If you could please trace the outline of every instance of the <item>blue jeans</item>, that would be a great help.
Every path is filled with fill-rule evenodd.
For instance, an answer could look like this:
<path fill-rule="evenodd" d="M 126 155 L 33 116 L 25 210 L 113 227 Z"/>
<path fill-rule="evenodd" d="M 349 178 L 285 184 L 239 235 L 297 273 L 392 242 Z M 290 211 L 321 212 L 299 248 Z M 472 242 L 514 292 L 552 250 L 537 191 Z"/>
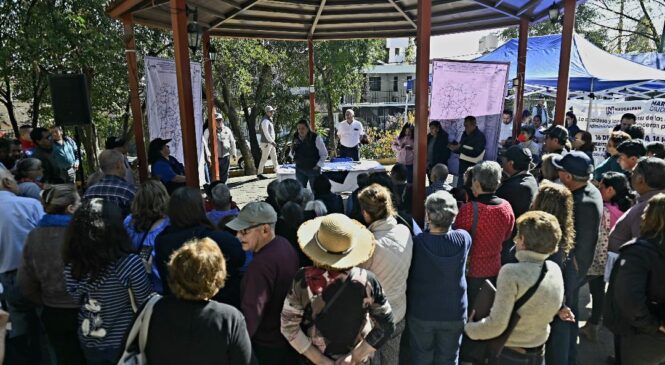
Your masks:
<path fill-rule="evenodd" d="M 411 358 L 413 364 L 418 364 L 457 365 L 458 361 L 459 353 L 464 325 L 464 321 L 424 321 L 417 319 L 412 316 L 407 317 L 408 324 Z"/>
<path fill-rule="evenodd" d="M 307 188 L 308 181 L 310 185 L 310 191 L 312 188 L 314 183 L 314 179 L 320 175 L 320 170 L 304 169 L 296 167 L 296 180 L 299 181 L 304 188 Z"/>
<path fill-rule="evenodd" d="M 87 365 L 115 365 L 124 348 L 98 349 L 81 346 Z"/>
<path fill-rule="evenodd" d="M 218 163 L 219 171 L 219 179 L 222 183 L 226 183 L 228 179 L 229 175 L 230 165 L 230 154 L 229 156 L 218 158 L 219 164 Z"/>
<path fill-rule="evenodd" d="M 577 274 L 572 267 L 572 265 L 568 265 L 563 269 L 565 270 L 564 279 L 570 288 L 567 293 L 566 304 L 571 310 L 576 318 L 575 322 L 565 322 L 561 320 L 556 315 L 551 325 L 551 330 L 550 335 L 546 344 L 546 353 L 545 351 L 546 364 L 560 364 L 564 365 L 569 364 L 577 364 L 577 339 L 579 332 L 578 322 L 579 318 L 579 292 L 580 286 L 577 278 Z"/>

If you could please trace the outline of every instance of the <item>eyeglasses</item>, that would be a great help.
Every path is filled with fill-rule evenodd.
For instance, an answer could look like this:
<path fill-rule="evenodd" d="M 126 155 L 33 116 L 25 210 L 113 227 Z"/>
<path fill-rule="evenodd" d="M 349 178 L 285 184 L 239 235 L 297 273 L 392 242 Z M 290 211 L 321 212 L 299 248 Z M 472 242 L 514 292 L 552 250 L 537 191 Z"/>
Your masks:
<path fill-rule="evenodd" d="M 239 234 L 243 235 L 247 235 L 253 229 L 263 225 L 265 224 L 263 223 L 255 225 L 254 225 L 244 229 L 238 231 Z"/>

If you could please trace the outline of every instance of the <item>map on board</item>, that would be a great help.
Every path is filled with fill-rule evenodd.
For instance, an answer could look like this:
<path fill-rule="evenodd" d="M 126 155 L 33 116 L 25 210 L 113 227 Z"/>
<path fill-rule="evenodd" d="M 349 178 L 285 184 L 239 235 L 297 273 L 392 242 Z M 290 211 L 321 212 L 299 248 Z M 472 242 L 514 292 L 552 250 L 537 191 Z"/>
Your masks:
<path fill-rule="evenodd" d="M 463 118 L 469 115 L 478 116 L 502 114 L 509 64 L 507 63 L 490 63 L 467 61 L 462 62 L 458 61 L 434 60 L 432 67 L 431 106 L 430 119 L 439 120 Z"/>
<path fill-rule="evenodd" d="M 177 83 L 176 68 L 174 60 L 152 57 L 145 57 L 145 67 L 147 98 L 147 112 L 150 140 L 157 138 L 171 139 L 170 145 L 171 155 L 184 164 L 183 146 Z M 201 64 L 193 62 L 190 65 L 193 96 L 194 118 L 196 134 L 196 146 L 199 165 L 199 180 L 201 184 L 205 182 L 203 166 L 202 139 L 202 132 L 203 121 Z"/>

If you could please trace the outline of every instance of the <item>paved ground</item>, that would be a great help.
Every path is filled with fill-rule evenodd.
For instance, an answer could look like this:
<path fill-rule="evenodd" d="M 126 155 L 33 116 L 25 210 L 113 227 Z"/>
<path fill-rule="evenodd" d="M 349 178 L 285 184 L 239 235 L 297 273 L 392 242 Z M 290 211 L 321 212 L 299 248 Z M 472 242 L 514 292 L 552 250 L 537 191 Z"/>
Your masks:
<path fill-rule="evenodd" d="M 228 184 L 231 189 L 232 196 L 235 202 L 241 207 L 250 202 L 255 201 L 263 201 L 267 196 L 267 185 L 277 176 L 274 174 L 264 174 L 271 179 L 263 180 L 258 180 L 255 176 L 230 178 Z M 591 342 L 582 336 L 579 340 L 578 355 L 578 364 L 583 365 L 599 365 L 606 364 L 608 356 L 613 355 L 613 343 L 612 334 L 604 327 L 600 330 L 598 342 Z M 580 326 L 583 326 L 590 315 L 591 305 L 588 292 L 588 286 L 582 288 L 580 308 L 582 308 L 580 315 Z"/>

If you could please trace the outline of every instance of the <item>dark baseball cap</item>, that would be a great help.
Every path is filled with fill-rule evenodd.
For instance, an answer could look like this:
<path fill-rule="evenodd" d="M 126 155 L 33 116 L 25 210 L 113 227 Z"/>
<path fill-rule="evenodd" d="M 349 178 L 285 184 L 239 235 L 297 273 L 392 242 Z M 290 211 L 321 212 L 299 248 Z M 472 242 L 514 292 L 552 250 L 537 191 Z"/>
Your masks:
<path fill-rule="evenodd" d="M 645 156 L 647 152 L 646 147 L 644 143 L 641 139 L 631 139 L 633 140 L 628 140 L 621 143 L 617 146 L 617 152 L 625 155 L 629 157 L 640 157 Z"/>
<path fill-rule="evenodd" d="M 120 147 L 122 147 L 126 144 L 126 140 L 120 137 L 115 136 L 111 136 L 106 139 L 105 144 L 105 149 L 112 149 Z"/>
<path fill-rule="evenodd" d="M 562 142 L 566 143 L 564 142 L 568 139 L 569 133 L 568 135 L 568 130 L 562 126 L 558 125 L 554 125 L 542 132 L 544 136 L 545 135 L 548 135 L 552 138 L 557 138 Z"/>
<path fill-rule="evenodd" d="M 590 175 L 593 171 L 593 162 L 589 156 L 586 153 L 578 151 L 572 151 L 564 155 L 557 155 L 552 158 L 551 163 L 558 169 L 563 170 L 575 176 L 579 176 L 581 177 Z"/>
<path fill-rule="evenodd" d="M 158 137 L 158 138 L 153 139 L 150 143 L 160 147 L 160 148 L 165 145 L 169 143 L 172 139 L 163 139 Z"/>
<path fill-rule="evenodd" d="M 508 161 L 512 161 L 520 165 L 527 165 L 533 161 L 533 157 L 531 151 L 527 148 L 525 148 L 515 145 L 507 149 L 505 153 L 503 154 L 504 158 Z"/>

